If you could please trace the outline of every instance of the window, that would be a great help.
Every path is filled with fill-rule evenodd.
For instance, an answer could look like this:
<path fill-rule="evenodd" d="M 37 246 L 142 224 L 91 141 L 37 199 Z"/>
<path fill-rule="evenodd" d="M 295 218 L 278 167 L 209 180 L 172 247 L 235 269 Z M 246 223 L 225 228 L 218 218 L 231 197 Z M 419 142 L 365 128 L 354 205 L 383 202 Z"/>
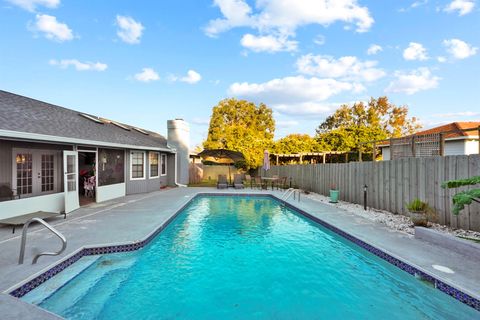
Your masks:
<path fill-rule="evenodd" d="M 161 175 L 164 176 L 167 174 L 167 158 L 166 154 L 162 154 L 161 157 Z"/>
<path fill-rule="evenodd" d="M 115 184 L 124 183 L 124 170 L 125 172 L 124 161 L 125 155 L 124 150 L 114 149 L 108 149 L 98 148 L 98 158 L 99 163 L 98 170 L 98 186 L 105 186 Z"/>
<path fill-rule="evenodd" d="M 137 151 L 132 151 L 131 154 L 131 179 L 145 179 L 145 152 Z"/>
<path fill-rule="evenodd" d="M 150 152 L 149 155 L 150 174 L 150 178 L 155 178 L 159 176 L 159 153 L 157 152 Z"/>
<path fill-rule="evenodd" d="M 74 155 L 67 155 L 66 158 L 66 173 L 65 173 L 67 181 L 67 192 L 76 191 L 77 189 L 77 179 L 76 175 L 77 175 L 76 169 L 78 164 L 77 163 L 77 157 Z"/>
<path fill-rule="evenodd" d="M 41 157 L 41 190 L 42 192 L 53 191 L 54 189 L 54 155 L 52 154 L 42 154 Z"/>

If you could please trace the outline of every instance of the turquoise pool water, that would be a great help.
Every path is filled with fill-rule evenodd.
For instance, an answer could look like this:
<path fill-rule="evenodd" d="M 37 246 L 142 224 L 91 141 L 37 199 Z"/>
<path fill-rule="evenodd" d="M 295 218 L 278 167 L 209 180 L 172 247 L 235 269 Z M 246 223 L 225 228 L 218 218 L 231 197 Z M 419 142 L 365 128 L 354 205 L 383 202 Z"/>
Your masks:
<path fill-rule="evenodd" d="M 136 252 L 105 255 L 40 304 L 44 308 L 69 319 L 333 319 L 479 319 L 479 313 L 423 282 L 392 266 L 373 255 L 269 198 L 249 197 L 201 197 L 196 199 L 158 236 L 145 248 Z"/>

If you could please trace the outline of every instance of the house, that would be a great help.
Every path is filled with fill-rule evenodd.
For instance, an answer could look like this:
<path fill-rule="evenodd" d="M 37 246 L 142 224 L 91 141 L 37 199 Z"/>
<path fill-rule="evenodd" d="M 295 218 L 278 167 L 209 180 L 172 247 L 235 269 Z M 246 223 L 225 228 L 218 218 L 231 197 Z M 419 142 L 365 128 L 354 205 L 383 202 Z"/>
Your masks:
<path fill-rule="evenodd" d="M 0 191 L 0 219 L 12 217 L 36 211 L 61 212 L 70 212 L 89 202 L 101 202 L 131 194 L 149 192 L 168 186 L 186 185 L 188 181 L 189 131 L 188 124 L 181 119 L 168 120 L 168 138 L 151 131 L 76 111 L 0 90 Z"/>
<path fill-rule="evenodd" d="M 480 122 L 453 122 L 451 123 L 418 132 L 413 136 L 418 137 L 434 137 L 439 134 L 443 134 L 444 143 L 443 150 L 443 155 L 460 155 L 479 154 L 479 132 Z M 435 143 L 432 141 L 417 141 L 417 146 L 425 145 L 432 153 L 428 155 L 437 155 L 441 154 L 439 144 L 437 142 L 438 147 L 435 147 Z M 382 152 L 383 160 L 390 160 L 391 158 L 390 142 L 387 141 L 378 145 Z M 405 148 L 411 149 L 410 145 Z M 469 131 L 464 131 L 464 130 L 472 129 Z M 419 152 L 417 149 L 417 157 Z"/>

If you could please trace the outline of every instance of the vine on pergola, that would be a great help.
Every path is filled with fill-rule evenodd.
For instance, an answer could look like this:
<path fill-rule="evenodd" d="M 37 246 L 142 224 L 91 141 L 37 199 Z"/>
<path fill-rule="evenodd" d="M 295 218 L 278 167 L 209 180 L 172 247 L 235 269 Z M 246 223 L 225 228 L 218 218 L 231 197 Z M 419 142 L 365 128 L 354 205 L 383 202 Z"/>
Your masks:
<path fill-rule="evenodd" d="M 480 188 L 478 189 L 474 189 L 460 192 L 454 195 L 453 200 L 454 207 L 452 211 L 457 216 L 461 210 L 463 210 L 466 205 L 470 205 L 472 202 L 476 202 L 480 203 Z M 442 188 L 455 188 L 472 185 L 480 184 L 480 176 L 476 176 L 471 178 L 447 181 L 442 184 Z"/>

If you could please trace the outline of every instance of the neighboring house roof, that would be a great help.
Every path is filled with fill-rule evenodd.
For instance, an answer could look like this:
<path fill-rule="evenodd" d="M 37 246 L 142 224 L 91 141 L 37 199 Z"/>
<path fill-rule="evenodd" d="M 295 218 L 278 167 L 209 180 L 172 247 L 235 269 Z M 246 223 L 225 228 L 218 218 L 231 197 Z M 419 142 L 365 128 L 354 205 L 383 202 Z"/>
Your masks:
<path fill-rule="evenodd" d="M 471 129 L 477 129 L 480 125 L 480 121 L 474 121 L 470 122 L 454 122 L 443 125 L 425 130 L 415 133 L 415 135 L 423 135 L 439 133 L 446 132 L 445 137 L 446 140 L 469 139 L 477 139 L 479 138 L 477 130 L 474 130 L 465 132 L 460 130 Z M 390 145 L 389 141 L 386 140 L 376 144 L 380 147 L 386 147 Z"/>
<path fill-rule="evenodd" d="M 148 130 L 141 129 L 128 125 L 100 118 L 80 112 L 33 99 L 8 92 L 0 90 L 0 130 L 15 131 L 21 133 L 28 133 L 101 142 L 130 146 L 147 147 L 151 147 L 157 149 L 168 149 L 166 138 L 159 134 Z"/>
<path fill-rule="evenodd" d="M 452 138 L 465 137 L 473 137 L 478 138 L 478 131 L 474 130 L 465 132 L 459 130 L 472 129 L 476 129 L 480 127 L 480 122 L 453 122 L 451 123 L 429 129 L 421 131 L 416 133 L 416 135 L 432 134 L 437 133 L 448 132 L 445 136 L 446 139 Z M 454 132 L 449 132 L 451 131 L 456 131 Z"/>

